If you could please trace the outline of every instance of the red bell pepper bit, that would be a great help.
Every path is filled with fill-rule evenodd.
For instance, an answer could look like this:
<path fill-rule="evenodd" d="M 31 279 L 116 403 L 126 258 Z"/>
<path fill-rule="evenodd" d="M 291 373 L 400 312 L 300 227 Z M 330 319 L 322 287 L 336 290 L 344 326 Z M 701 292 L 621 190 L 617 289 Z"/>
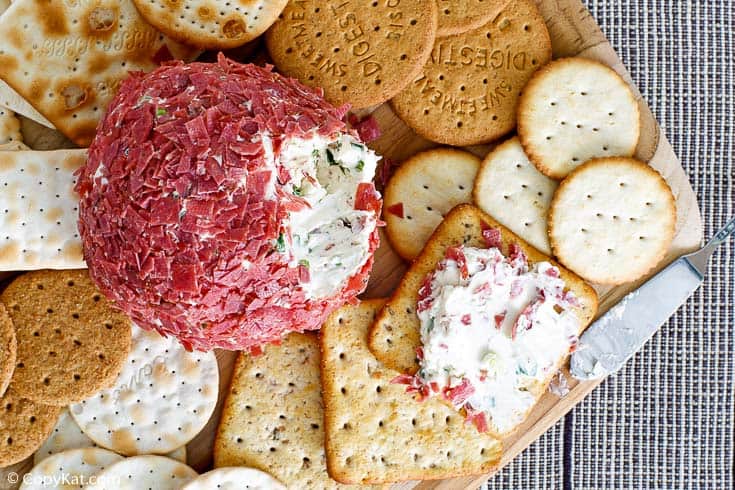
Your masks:
<path fill-rule="evenodd" d="M 469 276 L 468 267 L 467 268 L 466 258 L 461 247 L 462 246 L 452 246 L 447 249 L 445 255 L 446 259 L 455 261 L 457 264 L 457 266 L 460 270 L 461 277 L 465 279 Z"/>
<path fill-rule="evenodd" d="M 502 243 L 500 230 L 498 228 L 494 228 L 485 222 L 481 220 L 481 225 L 482 235 L 488 248 L 496 248 L 500 249 Z"/>
<path fill-rule="evenodd" d="M 404 218 L 404 207 L 402 202 L 400 202 L 387 207 L 386 210 L 387 212 L 396 216 L 402 219 Z"/>
<path fill-rule="evenodd" d="M 453 388 L 448 386 L 444 388 L 443 393 L 444 398 L 455 406 L 462 406 L 466 401 L 475 391 L 475 389 L 467 378 L 463 378 L 461 383 Z"/>

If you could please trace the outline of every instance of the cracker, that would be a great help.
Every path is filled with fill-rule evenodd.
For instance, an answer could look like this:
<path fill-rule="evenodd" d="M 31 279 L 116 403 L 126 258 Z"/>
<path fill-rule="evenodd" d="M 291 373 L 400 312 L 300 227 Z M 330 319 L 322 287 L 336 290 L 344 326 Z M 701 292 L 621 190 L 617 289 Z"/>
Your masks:
<path fill-rule="evenodd" d="M 29 103 L 4 81 L 0 78 L 0 105 L 9 109 L 15 113 L 26 117 L 40 124 L 49 128 L 54 129 L 54 125 L 42 115 Z"/>
<path fill-rule="evenodd" d="M 86 270 L 54 271 L 43 270 L 27 273 L 15 278 L 1 294 L 0 298 L 7 308 L 15 326 L 18 345 L 17 362 L 13 378 L 14 389 L 21 395 L 39 403 L 62 406 L 85 398 L 110 385 L 116 378 L 130 350 L 130 323 L 124 315 L 112 309 L 111 305 L 96 289 Z"/>
<path fill-rule="evenodd" d="M 383 304 L 382 300 L 363 301 L 359 306 L 347 306 L 335 312 L 321 329 L 322 353 L 322 378 L 324 398 L 327 463 L 330 475 L 341 481 L 353 483 L 386 483 L 416 479 L 442 479 L 456 476 L 486 473 L 496 466 L 501 454 L 501 442 L 486 433 L 480 433 L 457 412 L 436 399 L 419 402 L 405 392 L 405 386 L 391 382 L 399 373 L 383 366 L 368 349 L 367 338 L 369 328 Z"/>
<path fill-rule="evenodd" d="M 24 478 L 21 490 L 39 490 L 53 488 L 60 490 L 76 488 L 80 488 L 94 482 L 94 477 L 108 467 L 123 460 L 122 456 L 102 448 L 82 448 L 64 451 L 47 458 L 37 464 Z M 64 484 L 69 481 L 69 485 Z"/>
<path fill-rule="evenodd" d="M 0 19 L 0 38 L 4 40 L 0 58 L 0 77 L 44 115 L 59 130 L 80 146 L 88 146 L 94 135 L 98 121 L 129 71 L 149 71 L 155 68 L 159 61 L 173 57 L 187 59 L 197 55 L 194 50 L 168 39 L 143 20 L 131 0 L 48 1 L 44 0 L 16 0 Z"/>
<path fill-rule="evenodd" d="M 87 399 L 70 407 L 70 412 L 84 433 L 99 445 L 124 455 L 151 454 L 166 454 L 191 441 L 207 423 L 217 403 L 219 375 L 217 361 L 213 352 L 189 352 L 173 337 L 164 338 L 157 333 L 146 331 L 134 325 L 133 330 L 132 350 L 119 375 L 112 386 Z"/>
<path fill-rule="evenodd" d="M 43 442 L 52 430 L 60 412 L 60 407 L 51 406 L 35 403 L 20 396 L 12 384 L 0 399 L 0 467 L 4 467 L 21 461 L 30 456 Z"/>
<path fill-rule="evenodd" d="M 562 179 L 572 170 L 586 161 L 595 157 L 630 156 L 634 154 L 640 134 L 640 118 L 638 102 L 631 88 L 614 70 L 599 62 L 582 58 L 564 58 L 548 64 L 538 71 L 525 88 L 519 102 L 518 111 L 518 135 L 527 155 L 540 171 L 551 178 Z"/>
<path fill-rule="evenodd" d="M 484 158 L 476 179 L 473 194 L 474 202 L 480 208 L 540 251 L 547 255 L 551 255 L 547 229 L 547 214 L 550 203 L 557 186 L 557 182 L 540 173 L 528 159 L 516 136 L 497 147 Z"/>
<path fill-rule="evenodd" d="M 469 30 L 477 28 L 490 21 L 499 14 L 508 2 L 507 0 L 436 0 L 439 14 L 439 19 L 437 37 L 443 37 L 456 34 L 460 34 Z"/>
<path fill-rule="evenodd" d="M 305 0 L 288 4 L 277 21 L 265 35 L 269 53 L 280 71 L 310 86 L 323 88 L 326 98 L 335 105 L 350 103 L 353 109 L 363 108 L 384 102 L 396 94 L 419 73 L 428 57 L 435 38 L 437 23 L 436 0 L 415 0 L 411 2 L 377 1 L 373 3 L 338 0 Z"/>
<path fill-rule="evenodd" d="M 21 142 L 10 142 L 8 143 L 0 144 L 0 151 L 18 151 L 31 150 L 25 143 Z"/>
<path fill-rule="evenodd" d="M 23 140 L 20 128 L 20 122 L 12 111 L 4 107 L 0 106 L 0 145 L 3 144 L 15 142 L 22 142 Z"/>
<path fill-rule="evenodd" d="M 8 8 L 11 2 L 10 0 L 0 0 L 0 15 Z"/>
<path fill-rule="evenodd" d="M 289 0 L 261 0 L 239 1 L 207 0 L 133 0 L 141 15 L 152 25 L 164 34 L 183 43 L 203 49 L 217 50 L 234 48 L 240 46 L 262 34 L 275 21 Z"/>
<path fill-rule="evenodd" d="M 95 484 L 84 487 L 90 490 L 139 490 L 143 489 L 168 490 L 178 490 L 198 476 L 195 470 L 184 464 L 163 456 L 149 455 L 144 455 L 124 459 L 108 467 L 96 475 Z"/>
<path fill-rule="evenodd" d="M 53 430 L 48 438 L 34 454 L 34 464 L 37 464 L 52 455 L 69 450 L 96 447 L 98 446 L 87 436 L 83 433 L 69 412 L 68 409 L 64 408 Z M 166 456 L 181 462 L 186 463 L 186 447 L 183 446 L 178 449 L 166 455 Z"/>
<path fill-rule="evenodd" d="M 337 489 L 343 487 L 327 476 L 324 447 L 323 410 L 319 372 L 320 359 L 319 344 L 314 333 L 292 333 L 285 338 L 279 346 L 267 345 L 264 354 L 256 357 L 241 353 L 237 360 L 228 396 L 225 402 L 214 445 L 214 467 L 248 466 L 267 472 L 291 488 Z"/>
<path fill-rule="evenodd" d="M 423 152 L 415 155 L 401 165 L 395 172 L 386 186 L 384 193 L 384 218 L 387 224 L 386 232 L 391 244 L 398 254 L 405 259 L 412 260 L 418 255 L 426 242 L 447 213 L 457 204 L 471 202 L 474 180 L 480 166 L 481 159 L 466 151 L 447 148 L 440 148 Z"/>
<path fill-rule="evenodd" d="M 73 189 L 76 179 L 73 174 L 86 160 L 86 150 L 60 150 L 56 151 L 0 151 L 0 243 L 0 270 L 28 270 L 46 268 L 60 269 L 85 268 L 77 227 L 77 209 L 79 197 Z"/>
<path fill-rule="evenodd" d="M 420 346 L 420 322 L 415 310 L 418 299 L 418 292 L 427 274 L 435 270 L 437 264 L 445 258 L 446 249 L 452 246 L 463 244 L 483 248 L 487 246 L 482 236 L 483 225 L 501 230 L 502 252 L 507 255 L 509 243 L 516 243 L 524 252 L 530 264 L 547 260 L 559 269 L 562 279 L 579 300 L 580 305 L 575 312 L 584 328 L 590 323 L 597 310 L 597 297 L 595 291 L 577 276 L 534 248 L 488 215 L 472 205 L 459 205 L 450 212 L 435 232 L 418 258 L 414 261 L 395 292 L 379 315 L 371 330 L 369 339 L 370 349 L 380 361 L 392 368 L 402 372 L 415 373 L 418 368 L 415 357 L 416 348 Z"/>
<path fill-rule="evenodd" d="M 551 43 L 545 23 L 533 0 L 518 0 L 508 4 L 494 19 L 478 28 L 461 34 L 437 39 L 429 59 L 419 75 L 390 102 L 399 117 L 420 135 L 430 140 L 449 145 L 462 146 L 483 143 L 498 139 L 515 128 L 517 103 L 519 94 L 536 69 L 551 59 Z"/>
<path fill-rule="evenodd" d="M 14 326 L 10 317 L 4 306 L 0 303 L 0 397 L 2 397 L 8 387 L 16 364 L 17 348 L 17 343 Z"/>
<path fill-rule="evenodd" d="M 285 487 L 277 480 L 267 473 L 252 468 L 240 467 L 230 467 L 228 468 L 220 468 L 201 475 L 183 487 L 181 490 L 209 490 L 213 489 L 222 490 L 240 490 L 244 488 L 251 490 L 285 490 Z"/>
<path fill-rule="evenodd" d="M 630 158 L 615 157 L 595 159 L 577 168 L 560 185 L 553 199 L 549 212 L 549 233 L 552 249 L 562 263 L 589 281 L 603 284 L 616 285 L 635 280 L 647 274 L 663 259 L 673 239 L 676 221 L 676 206 L 675 199 L 668 185 L 658 172 L 643 162 Z"/>

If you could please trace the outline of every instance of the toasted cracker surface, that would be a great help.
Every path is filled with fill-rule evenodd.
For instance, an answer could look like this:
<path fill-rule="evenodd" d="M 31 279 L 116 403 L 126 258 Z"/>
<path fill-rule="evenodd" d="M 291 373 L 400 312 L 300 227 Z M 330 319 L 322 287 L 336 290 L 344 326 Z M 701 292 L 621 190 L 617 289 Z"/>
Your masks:
<path fill-rule="evenodd" d="M 595 159 L 574 170 L 560 185 L 552 201 L 549 213 L 549 232 L 552 248 L 561 262 L 581 276 L 592 282 L 614 285 L 632 281 L 645 275 L 661 261 L 673 240 L 676 222 L 676 202 L 669 186 L 657 171 L 645 163 L 634 159 L 617 157 Z"/>
<path fill-rule="evenodd" d="M 91 482 L 93 477 L 111 465 L 123 460 L 123 457 L 103 448 L 87 448 L 73 449 L 55 454 L 37 463 L 24 479 L 24 483 L 21 487 L 22 490 L 34 490 L 54 487 L 59 490 L 71 490 L 75 488 L 80 488 Z M 45 485 L 44 482 L 61 482 L 57 485 Z M 80 482 L 74 486 L 71 482 Z M 69 481 L 69 486 L 63 483 Z"/>
<path fill-rule="evenodd" d="M 363 108 L 384 102 L 395 95 L 418 74 L 428 57 L 436 35 L 437 23 L 436 0 L 428 0 L 373 2 L 346 2 L 342 0 L 307 0 L 289 3 L 278 20 L 265 35 L 269 53 L 280 71 L 310 86 L 323 88 L 326 99 L 336 105 L 350 103 L 353 109 Z"/>
<path fill-rule="evenodd" d="M 149 23 L 168 36 L 188 45 L 204 49 L 230 49 L 240 46 L 262 34 L 276 19 L 288 2 L 287 0 L 133 0 L 139 12 Z"/>
<path fill-rule="evenodd" d="M 112 385 L 87 399 L 70 406 L 70 412 L 81 429 L 98 445 L 128 456 L 140 454 L 165 454 L 175 450 L 192 440 L 206 424 L 214 411 L 218 397 L 219 375 L 217 360 L 213 352 L 187 351 L 173 336 L 163 337 L 156 332 L 150 332 L 133 325 L 132 348 L 119 374 Z"/>
<path fill-rule="evenodd" d="M 0 397 L 3 396 L 10 382 L 16 364 L 17 344 L 14 325 L 4 305 L 0 304 Z"/>
<path fill-rule="evenodd" d="M 153 455 L 144 455 L 127 458 L 111 465 L 97 474 L 96 483 L 85 488 L 92 490 L 139 490 L 143 489 L 168 490 L 178 490 L 198 476 L 195 470 L 184 464 L 166 457 Z"/>
<path fill-rule="evenodd" d="M 17 362 L 13 378 L 14 389 L 21 395 L 39 403 L 62 406 L 85 398 L 108 386 L 115 380 L 130 350 L 130 323 L 125 316 L 114 310 L 93 284 L 86 270 L 52 271 L 43 270 L 24 274 L 14 279 L 0 295 L 15 325 L 18 345 Z"/>
<path fill-rule="evenodd" d="M 384 300 L 363 301 L 359 306 L 347 306 L 335 312 L 321 329 L 322 353 L 322 378 L 324 395 L 327 463 L 330 475 L 341 481 L 355 483 L 386 483 L 417 479 L 440 479 L 488 472 L 498 463 L 501 452 L 501 442 L 486 433 L 479 433 L 473 425 L 466 424 L 461 414 L 434 398 L 419 402 L 405 392 L 405 385 L 390 383 L 399 373 L 382 365 L 368 349 L 367 338 L 369 329 Z"/>
<path fill-rule="evenodd" d="M 551 248 L 548 240 L 547 223 L 547 211 L 558 183 L 539 172 L 526 156 L 517 137 L 513 137 L 497 147 L 486 156 L 477 175 L 473 191 L 473 200 L 478 207 L 543 253 L 550 256 Z"/>
<path fill-rule="evenodd" d="M 457 204 L 471 202 L 473 185 L 481 161 L 477 156 L 462 150 L 447 148 L 439 148 L 416 154 L 400 166 L 393 175 L 385 188 L 384 197 L 384 219 L 387 224 L 386 231 L 392 246 L 404 259 L 411 260 L 419 254 L 425 243 L 446 214 Z"/>
<path fill-rule="evenodd" d="M 0 18 L 0 39 L 4 40 L 0 60 L 0 77 L 19 94 L 29 102 L 59 130 L 80 146 L 88 146 L 94 135 L 98 121 L 129 71 L 149 71 L 158 66 L 158 62 L 172 58 L 191 59 L 198 52 L 168 39 L 143 20 L 131 0 L 48 1 L 44 0 L 16 0 Z"/>
<path fill-rule="evenodd" d="M 12 111 L 4 107 L 0 106 L 0 144 L 3 144 L 15 142 L 21 142 L 23 141 L 20 129 L 20 122 Z"/>
<path fill-rule="evenodd" d="M 55 151 L 0 151 L 0 230 L 0 270 L 69 269 L 86 267 L 77 228 L 78 204 L 79 197 L 73 189 L 76 179 L 73 174 L 86 161 L 86 150 L 59 150 Z"/>
<path fill-rule="evenodd" d="M 599 62 L 577 57 L 556 60 L 540 69 L 524 89 L 518 105 L 518 133 L 522 144 L 528 156 L 542 173 L 554 179 L 564 178 L 569 172 L 586 161 L 595 157 L 630 156 L 634 154 L 640 134 L 640 113 L 636 97 L 629 85 L 614 70 Z"/>
<path fill-rule="evenodd" d="M 33 402 L 20 396 L 12 384 L 0 399 L 0 467 L 4 467 L 21 461 L 30 456 L 43 442 L 52 430 L 62 408 Z"/>
<path fill-rule="evenodd" d="M 280 346 L 268 345 L 262 355 L 254 357 L 244 353 L 239 354 L 214 445 L 214 467 L 249 466 L 269 473 L 291 488 L 335 489 L 344 487 L 327 476 L 324 446 L 323 406 L 319 373 L 320 360 L 319 343 L 314 333 L 292 333 L 283 340 Z"/>
<path fill-rule="evenodd" d="M 518 96 L 535 71 L 551 59 L 551 41 L 543 18 L 532 0 L 517 0 L 507 4 L 500 14 L 487 23 L 475 29 L 452 36 L 437 38 L 429 59 L 419 75 L 411 79 L 411 83 L 392 99 L 391 103 L 398 116 L 421 136 L 438 143 L 461 146 L 490 142 L 503 136 L 515 128 Z"/>
<path fill-rule="evenodd" d="M 8 143 L 0 144 L 0 151 L 16 151 L 31 150 L 25 143 L 21 142 L 10 142 Z"/>
<path fill-rule="evenodd" d="M 456 34 L 460 34 L 467 31 L 478 27 L 490 21 L 497 16 L 509 1 L 504 0 L 436 0 L 439 14 L 439 21 L 437 37 L 443 37 Z"/>
<path fill-rule="evenodd" d="M 559 268 L 562 278 L 568 287 L 577 297 L 581 306 L 575 310 L 583 327 L 589 325 L 597 310 L 597 296 L 594 290 L 575 274 L 532 247 L 516 235 L 476 207 L 469 205 L 459 205 L 452 210 L 431 237 L 429 241 L 401 281 L 397 289 L 381 311 L 370 331 L 369 342 L 370 349 L 382 363 L 400 372 L 415 373 L 418 367 L 415 357 L 416 348 L 420 346 L 420 322 L 416 313 L 418 291 L 427 274 L 433 271 L 438 263 L 445 258 L 446 249 L 452 246 L 463 245 L 486 248 L 482 235 L 482 226 L 489 226 L 500 230 L 502 243 L 501 253 L 508 254 L 509 243 L 517 243 L 525 253 L 530 264 L 543 261 L 547 261 Z"/>

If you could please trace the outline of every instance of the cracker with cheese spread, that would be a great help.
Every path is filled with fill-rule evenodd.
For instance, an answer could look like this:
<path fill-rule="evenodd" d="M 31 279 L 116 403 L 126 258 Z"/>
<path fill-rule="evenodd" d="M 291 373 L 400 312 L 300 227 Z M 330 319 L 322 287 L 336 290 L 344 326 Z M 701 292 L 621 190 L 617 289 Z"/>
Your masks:
<path fill-rule="evenodd" d="M 551 378 L 561 367 L 576 344 L 577 337 L 591 321 L 597 310 L 596 292 L 577 276 L 531 246 L 477 208 L 461 204 L 452 210 L 433 235 L 377 318 L 370 333 L 370 348 L 377 358 L 390 367 L 409 374 L 403 381 L 420 397 L 438 397 L 458 409 L 482 431 L 487 430 L 499 436 L 508 435 L 518 427 L 545 391 Z"/>

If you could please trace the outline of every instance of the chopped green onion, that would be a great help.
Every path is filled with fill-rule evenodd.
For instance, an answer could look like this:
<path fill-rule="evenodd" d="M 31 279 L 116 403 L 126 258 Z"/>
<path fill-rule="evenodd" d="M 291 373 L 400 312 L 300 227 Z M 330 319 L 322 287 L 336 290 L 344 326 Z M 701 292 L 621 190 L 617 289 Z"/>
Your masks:
<path fill-rule="evenodd" d="M 354 147 L 363 151 L 365 150 L 365 146 L 359 143 L 355 143 L 353 142 L 350 144 Z"/>
<path fill-rule="evenodd" d="M 429 333 L 433 330 L 435 325 L 434 324 L 435 321 L 434 318 L 430 318 L 426 328 L 427 333 Z"/>
<path fill-rule="evenodd" d="M 338 165 L 331 150 L 330 149 L 326 149 L 326 153 L 328 162 L 330 166 Z"/>
<path fill-rule="evenodd" d="M 166 109 L 162 108 L 157 108 L 156 111 L 156 116 L 159 117 L 166 115 L 167 113 Z"/>
<path fill-rule="evenodd" d="M 285 238 L 283 233 L 280 233 L 278 238 L 276 242 L 276 250 L 281 253 L 283 253 L 286 251 Z"/>
<path fill-rule="evenodd" d="M 358 171 L 362 171 L 363 170 L 365 165 L 364 161 L 360 160 L 357 165 L 356 168 Z"/>
<path fill-rule="evenodd" d="M 308 260 L 306 259 L 302 259 L 298 261 L 299 265 L 303 266 L 307 268 L 311 267 L 310 266 L 310 264 Z"/>
<path fill-rule="evenodd" d="M 295 185 L 293 185 L 293 194 L 297 196 L 302 196 L 303 194 L 301 187 L 299 187 Z"/>

